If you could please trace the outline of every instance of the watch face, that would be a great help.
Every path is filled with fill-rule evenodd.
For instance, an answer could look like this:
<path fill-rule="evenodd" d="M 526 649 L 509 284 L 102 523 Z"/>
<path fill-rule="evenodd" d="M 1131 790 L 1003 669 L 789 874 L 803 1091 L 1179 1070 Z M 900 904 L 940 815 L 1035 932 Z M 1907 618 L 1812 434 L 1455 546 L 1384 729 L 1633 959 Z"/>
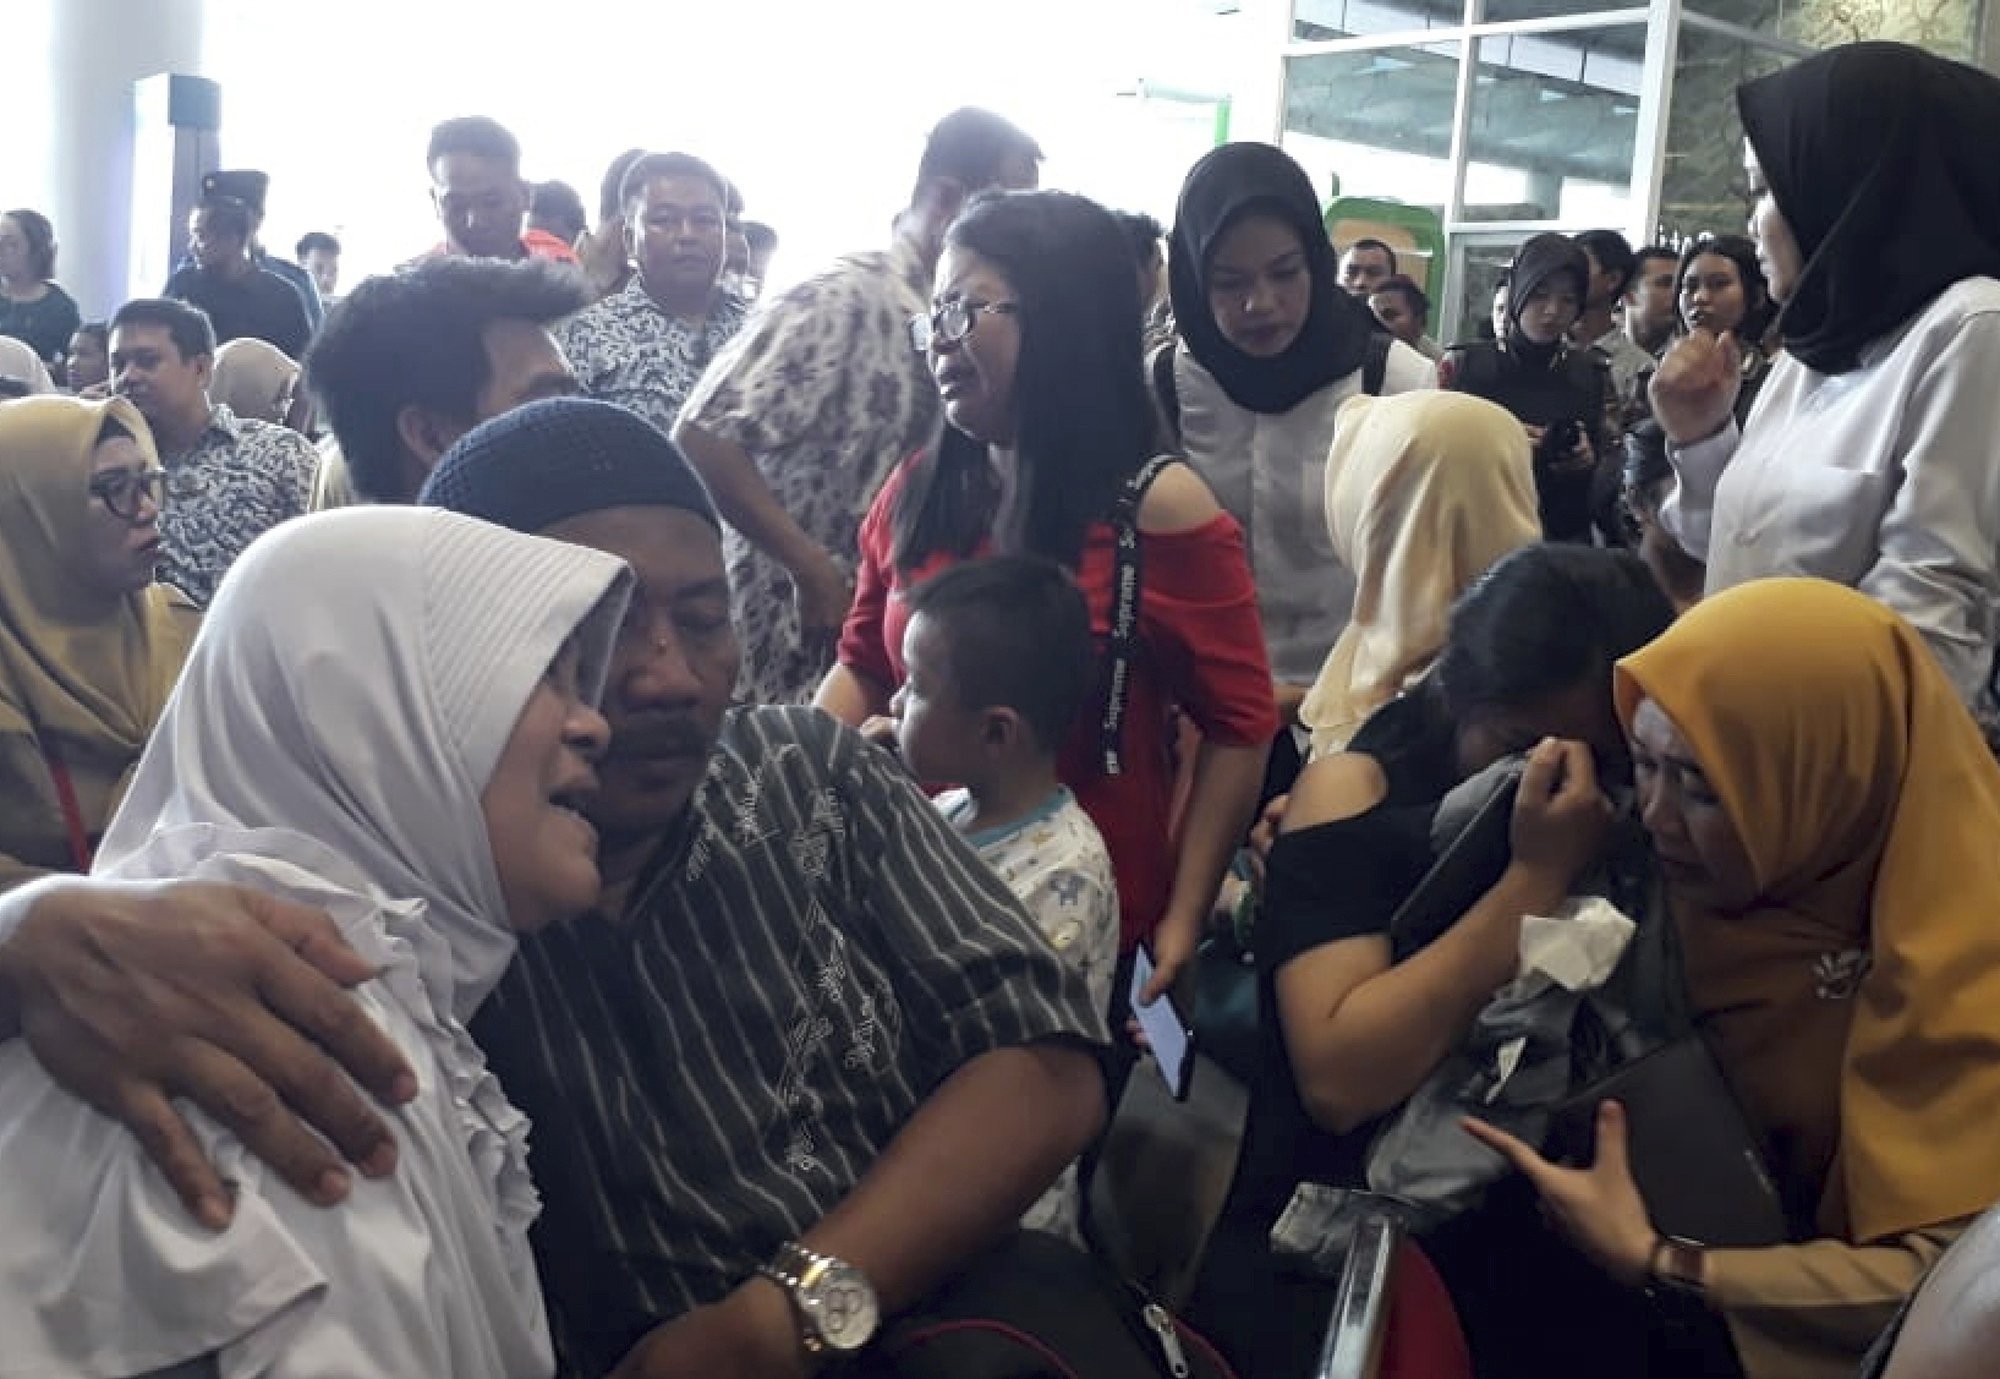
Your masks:
<path fill-rule="evenodd" d="M 809 1314 L 823 1344 L 831 1350 L 845 1352 L 857 1351 L 872 1338 L 878 1323 L 878 1305 L 873 1290 L 860 1272 L 847 1265 L 835 1263 L 822 1270 L 820 1275 L 801 1287 L 798 1294 L 800 1304 Z"/>

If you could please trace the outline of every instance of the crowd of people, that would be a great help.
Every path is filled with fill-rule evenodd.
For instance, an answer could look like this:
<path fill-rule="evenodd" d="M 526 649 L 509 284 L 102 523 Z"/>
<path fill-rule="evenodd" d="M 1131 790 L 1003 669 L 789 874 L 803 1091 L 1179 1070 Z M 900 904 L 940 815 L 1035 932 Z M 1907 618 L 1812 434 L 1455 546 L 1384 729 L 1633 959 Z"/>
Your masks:
<path fill-rule="evenodd" d="M 1451 1297 L 1444 1314 L 1481 1377 L 1952 1375 L 1983 1365 L 2000 1131 L 2000 763 L 1993 750 L 2000 575 L 2000 171 L 1979 139 L 2000 117 L 2000 79 L 1897 44 L 1836 47 L 1739 88 L 1750 224 L 1638 251 L 1610 229 L 1524 240 L 1478 339 L 1434 340 L 1432 265 L 1377 238 L 1334 244 L 1308 174 L 1276 146 L 1226 143 L 1188 170 L 1171 227 L 1039 185 L 1040 145 L 999 115 L 963 108 L 935 125 L 888 241 L 763 294 L 775 241 L 723 171 L 691 153 L 629 149 L 604 174 L 595 217 L 569 184 L 526 182 L 514 136 L 480 116 L 439 124 L 425 150 L 441 243 L 342 292 L 337 238 L 308 233 L 288 262 L 261 243 L 267 176 L 212 172 L 169 283 L 90 324 L 57 282 L 56 227 L 31 209 L 0 220 L 0 1375 L 454 1374 L 642 1378 L 995 1372 L 992 1347 L 1023 1346 L 1045 1373 L 1311 1375 L 1332 1312 L 1343 1203 L 1394 1201 Z M 1177 1318 L 1123 1286 L 1092 1184 L 1129 1079 L 1156 1077 L 1133 1016 L 1171 1002 L 1202 1038 L 1206 973 L 1232 967 L 1256 988 L 1242 1079 L 1250 1107 L 1236 1168 Z"/>

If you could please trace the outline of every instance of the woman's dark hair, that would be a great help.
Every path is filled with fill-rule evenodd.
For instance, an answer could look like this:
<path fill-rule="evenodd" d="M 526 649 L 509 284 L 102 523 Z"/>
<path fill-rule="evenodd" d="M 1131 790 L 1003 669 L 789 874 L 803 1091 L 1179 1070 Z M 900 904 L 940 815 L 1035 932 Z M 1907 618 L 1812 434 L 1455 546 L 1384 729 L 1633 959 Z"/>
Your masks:
<path fill-rule="evenodd" d="M 1687 328 L 1680 306 L 1682 286 L 1696 258 L 1704 254 L 1714 254 L 1728 259 L 1735 265 L 1745 298 L 1745 315 L 1734 331 L 1739 340 L 1754 343 L 1762 339 L 1779 309 L 1771 297 L 1753 242 L 1743 235 L 1700 235 L 1687 245 L 1680 258 L 1675 277 L 1675 319 L 1678 332 L 1685 333 Z"/>
<path fill-rule="evenodd" d="M 1495 564 L 1456 604 L 1438 674 L 1450 719 L 1461 724 L 1481 711 L 1529 705 L 1591 677 L 1607 675 L 1612 663 L 1656 639 L 1674 621 L 1674 610 L 1645 565 L 1630 553 L 1564 543 L 1543 543 L 1514 551 Z"/>
<path fill-rule="evenodd" d="M 56 245 L 53 225 L 47 217 L 32 209 L 18 208 L 0 213 L 0 217 L 14 219 L 27 243 L 31 269 L 39 282 L 53 279 L 56 269 Z"/>
<path fill-rule="evenodd" d="M 1155 420 L 1141 361 L 1138 294 L 1128 239 L 1111 213 L 1085 198 L 1062 192 L 988 193 L 975 199 L 947 232 L 946 243 L 975 253 L 995 266 L 1014 292 L 1021 334 L 1013 391 L 1021 521 L 999 524 L 1020 533 L 1021 549 L 1074 569 L 1089 525 L 1110 516 L 1122 487 L 1155 451 Z M 969 553 L 997 524 L 998 487 L 983 446 L 947 435 L 913 467 L 892 511 L 893 557 L 900 568 L 911 569 L 933 552 Z"/>

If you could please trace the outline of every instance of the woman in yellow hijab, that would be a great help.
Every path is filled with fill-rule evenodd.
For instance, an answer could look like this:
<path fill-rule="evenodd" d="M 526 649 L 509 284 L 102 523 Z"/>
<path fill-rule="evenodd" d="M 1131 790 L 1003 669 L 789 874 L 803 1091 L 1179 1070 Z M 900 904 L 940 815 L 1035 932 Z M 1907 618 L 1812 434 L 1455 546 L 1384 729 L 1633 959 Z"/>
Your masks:
<path fill-rule="evenodd" d="M 1695 1296 L 1723 1318 L 1749 1379 L 1847 1375 L 1930 1263 L 2000 1191 L 2000 768 L 1923 639 L 1894 613 L 1857 592 L 1821 580 L 1785 579 L 1750 582 L 1700 603 L 1655 643 L 1619 663 L 1617 703 L 1632 740 L 1643 818 L 1653 837 L 1681 946 L 1691 1007 L 1766 1145 L 1768 1164 L 1794 1219 L 1795 1242 L 1764 1249 L 1712 1249 L 1656 1236 L 1625 1162 L 1622 1112 L 1610 1103 L 1600 1114 L 1598 1155 L 1591 1170 L 1559 1169 L 1497 1131 L 1476 1131 L 1526 1171 L 1579 1246 L 1617 1276 Z"/>
<path fill-rule="evenodd" d="M 1326 511 L 1332 548 L 1357 580 L 1353 613 L 1302 705 L 1299 719 L 1311 732 L 1313 758 L 1343 749 L 1370 715 L 1428 671 L 1445 646 L 1450 611 L 1459 594 L 1501 557 L 1541 538 L 1530 449 L 1520 424 L 1504 408 L 1467 394 L 1425 390 L 1381 398 L 1359 395 L 1341 406 L 1326 469 Z"/>
<path fill-rule="evenodd" d="M 161 473 L 148 427 L 129 402 L 47 397 L 0 403 L 0 891 L 51 870 L 83 871 L 176 679 L 195 630 L 197 614 L 176 592 L 155 583 Z"/>

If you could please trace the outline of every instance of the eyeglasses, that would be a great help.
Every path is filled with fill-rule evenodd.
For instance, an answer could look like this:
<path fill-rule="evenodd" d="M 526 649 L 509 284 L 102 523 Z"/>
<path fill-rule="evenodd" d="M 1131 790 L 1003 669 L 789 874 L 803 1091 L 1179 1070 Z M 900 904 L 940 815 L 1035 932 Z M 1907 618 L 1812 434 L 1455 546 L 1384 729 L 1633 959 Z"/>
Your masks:
<path fill-rule="evenodd" d="M 162 499 L 165 471 L 158 466 L 141 470 L 113 470 L 94 475 L 89 482 L 88 491 L 93 498 L 101 500 L 113 515 L 127 522 L 137 521 L 143 503 L 149 499 L 157 508 Z"/>
<path fill-rule="evenodd" d="M 926 352 L 935 344 L 957 344 L 972 335 L 978 314 L 1010 315 L 1018 313 L 1018 304 L 1014 302 L 985 302 L 969 298 L 956 298 L 934 306 L 930 313 L 913 316 L 907 324 L 911 346 L 918 352 Z"/>

